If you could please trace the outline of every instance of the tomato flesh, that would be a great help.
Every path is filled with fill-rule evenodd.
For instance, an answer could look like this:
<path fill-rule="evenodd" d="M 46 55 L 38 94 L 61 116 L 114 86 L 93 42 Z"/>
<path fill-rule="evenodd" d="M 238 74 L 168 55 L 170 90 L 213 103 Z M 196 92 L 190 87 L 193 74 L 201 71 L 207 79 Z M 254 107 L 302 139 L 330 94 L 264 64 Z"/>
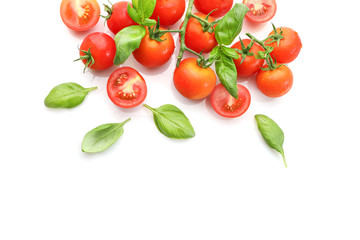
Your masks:
<path fill-rule="evenodd" d="M 96 0 L 62 0 L 60 7 L 60 12 L 61 18 L 64 24 L 69 28 L 75 31 L 84 31 L 88 30 L 92 28 L 96 25 L 99 20 L 100 16 L 100 6 Z"/>
<path fill-rule="evenodd" d="M 147 93 L 147 88 L 146 83 L 144 79 L 139 72 L 134 69 L 130 67 L 121 67 L 114 71 L 110 76 L 107 83 L 107 92 L 110 99 L 114 104 L 120 107 L 125 108 L 130 108 L 135 107 L 141 104 L 145 100 Z"/>
<path fill-rule="evenodd" d="M 276 12 L 277 8 L 276 1 L 274 0 L 243 0 L 243 4 L 245 4 L 249 9 L 249 11 L 245 14 L 246 18 L 252 22 L 259 23 L 263 23 L 268 21 L 272 19 L 274 16 Z"/>
<path fill-rule="evenodd" d="M 241 84 L 237 84 L 238 90 L 238 100 L 231 96 L 224 86 L 221 83 L 216 86 L 211 94 L 210 102 L 215 112 L 224 117 L 229 118 L 235 118 L 240 116 L 244 114 L 248 109 L 250 105 L 251 100 L 251 96 L 249 90 Z"/>

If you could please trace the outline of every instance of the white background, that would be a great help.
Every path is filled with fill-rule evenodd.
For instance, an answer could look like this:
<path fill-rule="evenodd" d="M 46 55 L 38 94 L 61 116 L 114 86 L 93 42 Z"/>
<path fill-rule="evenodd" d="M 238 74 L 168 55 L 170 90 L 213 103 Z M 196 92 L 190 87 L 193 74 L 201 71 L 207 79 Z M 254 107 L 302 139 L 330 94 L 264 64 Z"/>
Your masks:
<path fill-rule="evenodd" d="M 359 188 L 360 178 L 359 133 L 359 51 L 358 46 L 359 32 L 358 1 L 299 1 L 277 0 L 278 10 L 272 21 L 275 25 L 291 27 L 297 31 L 302 39 L 303 47 L 299 57 L 288 65 L 294 73 L 293 89 L 281 99 L 270 99 L 259 93 L 253 79 L 238 80 L 251 91 L 252 99 L 250 108 L 243 117 L 228 120 L 216 115 L 207 101 L 192 101 L 185 99 L 175 90 L 172 81 L 176 55 L 165 66 L 151 70 L 142 67 L 131 56 L 124 65 L 136 68 L 147 80 L 148 94 L 145 103 L 153 107 L 169 103 L 177 106 L 184 111 L 194 126 L 196 137 L 188 140 L 171 140 L 160 134 L 154 124 L 151 113 L 142 106 L 126 111 L 112 104 L 106 94 L 106 80 L 115 67 L 103 72 L 87 71 L 84 75 L 82 62 L 73 62 L 78 56 L 78 47 L 89 32 L 102 31 L 111 34 L 101 18 L 95 29 L 85 33 L 75 33 L 67 29 L 60 19 L 59 11 L 60 1 L 19 1 L 2 1 L 0 52 L 1 69 L 0 196 L 0 240 L 36 239 L 41 240 L 119 240 L 185 240 L 245 239 L 250 240 L 339 239 L 360 240 L 360 205 Z M 107 151 L 97 154 L 86 154 L 81 151 L 81 142 L 85 133 L 103 123 L 120 122 L 130 117 L 131 121 L 126 124 L 123 136 Z M 53 87 L 63 82 L 76 82 L 85 87 L 97 86 L 98 90 L 91 92 L 82 105 L 72 110 L 47 109 L 42 102 Z M 280 155 L 265 144 L 258 132 L 254 116 L 259 113 L 266 114 L 275 120 L 285 132 L 284 148 L 289 167 L 285 169 Z M 252 25 L 245 20 L 241 37 L 248 31 L 262 39 L 271 31 L 271 24 Z"/>

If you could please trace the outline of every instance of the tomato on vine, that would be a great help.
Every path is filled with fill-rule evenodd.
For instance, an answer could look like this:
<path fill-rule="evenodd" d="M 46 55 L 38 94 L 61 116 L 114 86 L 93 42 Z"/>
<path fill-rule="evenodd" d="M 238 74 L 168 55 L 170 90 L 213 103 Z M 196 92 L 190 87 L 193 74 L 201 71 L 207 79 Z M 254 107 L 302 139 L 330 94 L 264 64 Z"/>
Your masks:
<path fill-rule="evenodd" d="M 116 48 L 114 39 L 106 33 L 99 32 L 95 32 L 88 35 L 84 38 L 80 47 L 80 58 L 76 60 L 81 60 L 85 65 L 84 72 L 87 67 L 96 70 L 103 70 L 109 68 L 113 66 L 113 62 L 116 52 Z"/>
<path fill-rule="evenodd" d="M 100 14 L 100 6 L 96 0 L 62 0 L 60 7 L 60 12 L 61 18 L 64 24 L 69 28 L 75 31 L 86 31 L 92 28 L 96 25 L 99 20 Z"/>
<path fill-rule="evenodd" d="M 199 66 L 196 58 L 186 58 L 180 62 L 180 66 L 175 69 L 173 79 L 175 87 L 179 92 L 181 94 L 185 97 L 189 99 L 196 100 L 202 99 L 210 95 L 214 88 L 216 84 L 216 75 L 214 71 L 210 68 L 203 68 Z"/>
<path fill-rule="evenodd" d="M 218 18 L 224 16 L 231 8 L 233 4 L 233 0 L 210 0 L 212 1 L 206 0 L 195 0 L 194 3 L 195 8 L 200 12 L 207 15 L 207 14 L 211 13 L 210 15 L 216 18 Z"/>
<path fill-rule="evenodd" d="M 173 25 L 180 20 L 183 15 L 185 11 L 185 4 L 186 6 L 185 0 L 157 0 L 155 8 L 153 13 L 151 17 L 149 18 L 156 20 L 160 19 L 160 25 L 166 27 Z"/>

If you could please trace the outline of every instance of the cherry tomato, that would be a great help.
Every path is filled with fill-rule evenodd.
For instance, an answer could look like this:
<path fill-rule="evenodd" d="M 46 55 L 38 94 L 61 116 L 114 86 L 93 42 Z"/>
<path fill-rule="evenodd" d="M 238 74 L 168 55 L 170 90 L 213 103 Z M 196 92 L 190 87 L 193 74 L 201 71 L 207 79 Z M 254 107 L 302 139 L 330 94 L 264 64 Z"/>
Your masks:
<path fill-rule="evenodd" d="M 232 97 L 226 89 L 222 84 L 218 84 L 214 89 L 212 93 L 211 92 L 210 102 L 214 110 L 220 115 L 224 117 L 231 118 L 235 118 L 240 116 L 244 114 L 248 109 L 250 105 L 251 100 L 251 96 L 249 90 L 245 87 L 243 85 L 237 84 L 238 90 L 238 99 Z"/>
<path fill-rule="evenodd" d="M 248 52 L 254 54 L 252 55 L 247 55 L 243 61 L 244 62 L 241 62 L 243 58 L 242 57 L 240 53 L 240 58 L 234 61 L 235 64 L 237 69 L 237 73 L 239 77 L 248 77 L 254 74 L 260 70 L 260 67 L 262 67 L 264 63 L 264 59 L 256 59 L 256 53 L 260 51 L 264 51 L 264 50 L 259 44 L 255 42 L 252 46 Z M 236 49 L 243 50 L 241 43 L 239 41 L 234 44 L 233 44 L 232 48 Z M 248 46 L 252 40 L 248 39 L 244 39 L 246 40 L 242 40 L 245 48 L 246 50 Z"/>
<path fill-rule="evenodd" d="M 160 38 L 163 41 L 159 41 L 151 39 L 149 35 L 149 31 L 147 28 L 147 32 L 145 36 L 142 40 L 138 49 L 136 49 L 133 53 L 134 58 L 141 64 L 147 67 L 157 67 L 162 65 L 166 63 L 171 57 L 174 51 L 175 47 L 174 41 L 172 35 L 169 33 L 167 33 Z M 164 30 L 161 27 L 160 30 Z"/>
<path fill-rule="evenodd" d="M 116 47 L 114 39 L 106 33 L 98 32 L 94 32 L 85 37 L 80 47 L 80 58 L 85 65 L 90 68 L 96 70 L 103 70 L 109 68 L 113 66 L 113 62 L 116 52 Z"/>
<path fill-rule="evenodd" d="M 250 10 L 246 13 L 245 17 L 252 22 L 259 23 L 263 23 L 268 21 L 272 19 L 274 16 L 276 12 L 277 8 L 276 1 L 274 0 L 243 0 L 243 4 L 245 4 L 249 9 Z"/>
<path fill-rule="evenodd" d="M 129 15 L 127 11 L 127 5 L 131 3 L 125 1 L 121 1 L 112 5 L 111 9 L 112 10 L 108 11 L 108 16 L 105 17 L 108 28 L 115 34 L 116 34 L 124 28 L 132 25 L 136 25 L 138 24 L 134 22 Z"/>
<path fill-rule="evenodd" d="M 275 58 L 278 63 L 289 63 L 296 59 L 299 54 L 302 47 L 301 39 L 300 38 L 297 32 L 290 28 L 286 27 L 280 27 L 282 28 L 277 28 L 276 30 L 278 34 L 282 31 L 282 35 L 284 38 L 280 40 L 279 45 L 277 41 L 267 45 L 274 47 L 273 52 L 272 50 L 271 55 Z M 269 36 L 273 34 L 274 32 L 273 30 L 269 35 Z"/>
<path fill-rule="evenodd" d="M 147 95 L 147 86 L 145 81 L 141 74 L 134 69 L 130 67 L 122 67 L 115 70 L 110 76 L 107 83 L 107 92 L 110 99 L 114 104 L 120 107 L 125 108 L 131 108 L 140 105 L 145 99 Z"/>
<path fill-rule="evenodd" d="M 166 27 L 170 26 L 176 23 L 183 15 L 185 11 L 185 0 L 157 0 L 155 8 L 153 13 L 151 17 L 150 18 L 155 20 L 157 21 L 159 17 L 160 19 L 160 25 Z"/>
<path fill-rule="evenodd" d="M 233 4 L 233 0 L 210 0 L 212 1 L 206 0 L 195 0 L 194 3 L 194 5 L 198 11 L 202 13 L 207 15 L 208 14 L 212 11 L 211 16 L 218 18 L 224 16 L 231 8 Z"/>
<path fill-rule="evenodd" d="M 293 84 L 293 75 L 291 70 L 287 66 L 283 65 L 273 70 L 260 70 L 256 77 L 256 81 L 258 89 L 266 96 L 275 98 L 280 97 L 284 95 L 289 92 Z M 265 68 L 267 67 L 265 64 Z"/>
<path fill-rule="evenodd" d="M 210 68 L 203 68 L 197 65 L 197 58 L 188 58 L 181 61 L 179 66 L 175 70 L 173 79 L 175 87 L 184 97 L 194 100 L 202 99 L 210 95 L 216 84 L 216 75 L 214 71 Z"/>
<path fill-rule="evenodd" d="M 215 30 L 211 33 L 203 31 L 203 27 L 202 26 L 198 20 L 194 18 L 190 18 L 186 29 L 185 38 L 185 42 L 186 46 L 195 51 L 199 53 L 203 50 L 203 53 L 209 53 L 214 47 L 218 45 L 218 44 L 215 37 Z M 203 19 L 207 16 L 201 13 L 195 13 L 195 15 Z M 211 22 L 215 21 L 214 17 L 209 16 L 208 21 Z"/>
<path fill-rule="evenodd" d="M 99 20 L 100 14 L 100 6 L 96 0 L 62 0 L 60 7 L 60 12 L 61 18 L 65 25 L 69 28 L 75 31 L 84 31 L 88 30 L 92 28 L 96 25 Z"/>

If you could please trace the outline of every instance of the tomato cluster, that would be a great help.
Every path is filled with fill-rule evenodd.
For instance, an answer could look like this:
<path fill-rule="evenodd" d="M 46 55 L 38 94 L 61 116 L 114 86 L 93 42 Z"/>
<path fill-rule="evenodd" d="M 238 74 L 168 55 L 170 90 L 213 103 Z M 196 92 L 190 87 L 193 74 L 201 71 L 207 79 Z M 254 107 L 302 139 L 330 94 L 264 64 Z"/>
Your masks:
<path fill-rule="evenodd" d="M 292 28 L 282 27 L 273 30 L 265 41 L 260 41 L 253 37 L 236 42 L 230 47 L 237 52 L 239 57 L 233 60 L 235 64 L 238 78 L 242 78 L 256 75 L 257 88 L 268 97 L 281 97 L 291 89 L 293 82 L 293 76 L 291 71 L 285 64 L 292 62 L 298 55 L 302 46 L 299 36 Z M 250 90 L 240 84 L 237 84 L 237 98 L 233 97 L 221 83 L 217 84 L 217 76 L 212 68 L 195 58 L 188 58 L 182 60 L 175 70 L 173 78 L 175 88 L 185 97 L 194 100 L 210 97 L 210 102 L 216 113 L 222 116 L 232 118 L 240 116 L 246 112 L 251 102 Z M 175 45 L 171 30 L 165 29 L 179 21 L 185 13 L 186 0 L 157 0 L 150 19 L 158 20 L 157 27 L 144 26 L 147 32 L 132 54 L 139 63 L 149 68 L 157 67 L 167 63 L 175 51 Z M 215 34 L 218 19 L 226 14 L 233 5 L 233 0 L 194 0 L 194 5 L 198 12 L 182 23 L 187 23 L 184 35 L 179 33 L 179 40 L 185 44 L 187 50 L 201 56 L 212 51 L 218 44 Z M 143 102 L 146 97 L 147 91 L 146 82 L 139 72 L 130 67 L 121 67 L 114 71 L 109 77 L 107 85 L 108 96 L 113 103 L 120 107 L 128 108 L 137 106 Z M 117 47 L 113 37 L 105 33 L 94 32 L 84 38 L 79 51 L 81 61 L 85 64 L 85 69 L 103 70 L 111 67 L 117 51 Z M 100 8 L 96 0 L 63 0 L 60 9 L 61 17 L 65 25 L 74 31 L 85 31 L 94 27 L 99 20 Z M 131 26 L 138 25 L 139 19 L 133 19 L 128 11 L 131 10 L 131 4 L 126 1 L 120 1 L 110 6 L 104 5 L 108 15 L 104 17 L 110 31 L 115 35 L 125 28 Z M 255 23 L 266 22 L 273 18 L 277 8 L 275 0 L 243 0 L 243 4 L 247 6 L 249 10 L 245 15 L 247 19 Z"/>

